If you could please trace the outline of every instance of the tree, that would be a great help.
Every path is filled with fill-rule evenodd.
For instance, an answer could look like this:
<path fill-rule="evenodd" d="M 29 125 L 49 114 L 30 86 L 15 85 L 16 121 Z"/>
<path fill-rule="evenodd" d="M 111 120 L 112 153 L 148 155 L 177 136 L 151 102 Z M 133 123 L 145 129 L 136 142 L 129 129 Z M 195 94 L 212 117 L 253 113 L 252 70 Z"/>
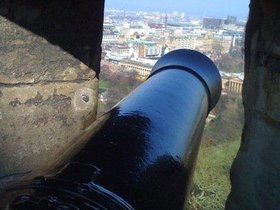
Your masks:
<path fill-rule="evenodd" d="M 230 72 L 235 73 L 244 72 L 244 62 L 243 58 L 233 57 L 229 54 L 224 54 L 215 60 L 216 65 L 220 68 L 219 69 L 225 72 Z"/>
<path fill-rule="evenodd" d="M 106 81 L 107 86 L 107 90 L 105 95 L 107 100 L 102 105 L 100 101 L 101 106 L 99 106 L 99 114 L 104 112 L 108 110 L 112 107 L 123 98 L 127 95 L 141 83 L 142 82 L 137 79 L 139 75 L 136 71 L 121 71 L 118 69 L 112 72 L 112 68 L 116 68 L 116 66 L 110 68 L 110 66 L 106 65 L 102 65 L 101 68 L 100 83 L 105 83 Z"/>

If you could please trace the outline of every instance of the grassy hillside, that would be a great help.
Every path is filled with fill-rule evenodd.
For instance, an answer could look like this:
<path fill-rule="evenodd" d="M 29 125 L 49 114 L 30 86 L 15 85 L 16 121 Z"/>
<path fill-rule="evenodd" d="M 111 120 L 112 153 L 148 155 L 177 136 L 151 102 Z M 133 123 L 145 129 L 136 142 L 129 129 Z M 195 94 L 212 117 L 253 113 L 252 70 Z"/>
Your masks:
<path fill-rule="evenodd" d="M 200 151 L 193 180 L 193 187 L 191 192 L 189 201 L 190 205 L 189 209 L 194 210 L 213 210 L 224 209 L 224 205 L 227 197 L 230 191 L 230 185 L 229 174 L 231 165 L 239 147 L 240 141 L 235 139 L 234 141 L 230 141 L 216 145 L 208 146 L 204 144 L 201 148 Z"/>
<path fill-rule="evenodd" d="M 230 190 L 230 181 L 229 177 L 231 165 L 240 145 L 241 133 L 244 121 L 243 116 L 243 109 L 241 97 L 237 95 L 227 95 L 222 97 L 212 113 L 217 117 L 205 126 L 204 134 L 202 140 L 202 144 L 198 158 L 193 180 L 193 188 L 191 192 L 189 201 L 190 205 L 189 209 L 194 210 L 217 210 L 224 209 L 225 202 Z"/>

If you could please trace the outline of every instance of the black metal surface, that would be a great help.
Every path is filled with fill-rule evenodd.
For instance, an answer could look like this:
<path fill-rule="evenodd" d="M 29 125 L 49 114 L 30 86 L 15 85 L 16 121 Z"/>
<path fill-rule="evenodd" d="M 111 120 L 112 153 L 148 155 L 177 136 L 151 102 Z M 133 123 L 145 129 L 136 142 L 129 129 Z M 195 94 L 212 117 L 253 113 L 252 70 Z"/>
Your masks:
<path fill-rule="evenodd" d="M 154 66 L 152 71 L 152 75 L 160 71 L 168 69 L 172 69 L 174 68 L 188 71 L 193 74 L 204 82 L 210 94 L 209 111 L 214 108 L 218 101 L 220 97 L 221 89 L 221 80 L 219 72 L 217 68 L 213 62 L 207 57 L 201 53 L 193 50 L 189 50 L 179 49 L 167 54 L 160 59 Z"/>
<path fill-rule="evenodd" d="M 212 62 L 202 54 L 193 51 L 181 50 L 170 53 L 162 58 L 155 66 L 151 77 L 112 109 L 107 115 L 101 126 L 98 126 L 88 143 L 71 160 L 60 172 L 50 178 L 37 178 L 27 188 L 31 189 L 26 195 L 17 197 L 16 201 L 12 201 L 10 209 L 36 209 L 43 206 L 47 209 L 172 209 L 183 209 L 187 195 L 205 121 L 209 107 L 213 108 L 217 102 L 220 94 L 220 76 Z M 200 59 L 204 68 L 199 65 L 188 65 L 191 61 L 198 62 Z M 180 63 L 177 56 L 185 61 Z M 173 68 L 181 65 L 185 68 Z M 207 73 L 208 65 L 211 70 Z M 167 57 L 169 62 L 165 61 Z"/>

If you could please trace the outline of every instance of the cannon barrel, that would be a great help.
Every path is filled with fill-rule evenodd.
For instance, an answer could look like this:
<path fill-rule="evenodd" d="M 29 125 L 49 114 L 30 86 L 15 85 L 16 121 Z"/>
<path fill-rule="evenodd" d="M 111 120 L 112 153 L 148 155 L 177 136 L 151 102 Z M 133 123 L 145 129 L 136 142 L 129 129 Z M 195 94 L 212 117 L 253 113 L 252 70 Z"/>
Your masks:
<path fill-rule="evenodd" d="M 155 65 L 149 78 L 135 90 L 104 115 L 94 128 L 94 132 L 85 144 L 58 173 L 52 176 L 39 177 L 34 179 L 32 183 L 21 187 L 21 194 L 9 201 L 10 209 L 129 209 L 181 209 L 185 207 L 186 196 L 188 192 L 206 118 L 209 112 L 216 104 L 220 96 L 221 88 L 221 78 L 218 70 L 211 60 L 201 53 L 190 50 L 175 50 L 163 56 Z"/>

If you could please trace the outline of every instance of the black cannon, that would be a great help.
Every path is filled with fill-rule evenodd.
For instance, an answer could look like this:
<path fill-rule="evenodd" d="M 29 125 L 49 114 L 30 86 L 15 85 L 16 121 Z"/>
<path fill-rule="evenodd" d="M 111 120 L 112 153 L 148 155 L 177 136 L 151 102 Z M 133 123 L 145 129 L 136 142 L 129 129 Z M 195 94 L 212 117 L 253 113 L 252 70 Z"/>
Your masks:
<path fill-rule="evenodd" d="M 184 208 L 187 195 L 206 118 L 209 112 L 216 104 L 220 96 L 221 88 L 221 80 L 219 72 L 211 60 L 201 53 L 190 50 L 176 50 L 165 55 L 156 63 L 148 79 L 128 96 L 121 101 L 109 112 L 102 116 L 94 128 L 93 134 L 81 149 L 69 161 L 61 170 L 54 175 L 35 178 L 31 183 L 15 187 L 6 192 L 12 194 L 7 200 L 8 209 L 90 209 L 169 209 L 175 210 Z"/>

